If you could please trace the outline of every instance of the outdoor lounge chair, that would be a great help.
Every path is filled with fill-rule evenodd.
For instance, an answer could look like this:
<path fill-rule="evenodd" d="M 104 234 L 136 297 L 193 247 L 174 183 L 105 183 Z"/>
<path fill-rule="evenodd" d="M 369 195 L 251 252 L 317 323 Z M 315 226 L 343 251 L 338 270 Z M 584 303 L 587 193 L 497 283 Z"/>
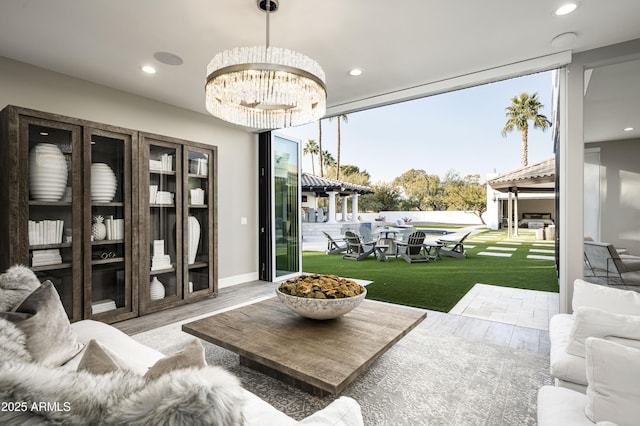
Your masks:
<path fill-rule="evenodd" d="M 584 241 L 584 254 L 586 263 L 595 277 L 597 269 L 606 272 L 607 285 L 609 282 L 609 276 L 611 272 L 619 277 L 623 284 L 630 285 L 632 284 L 624 281 L 623 274 L 630 272 L 640 271 L 640 257 L 627 255 L 619 255 L 612 243 L 607 243 L 588 241 Z"/>
<path fill-rule="evenodd" d="M 362 237 L 354 232 L 352 231 L 345 231 L 345 238 L 347 245 L 346 251 L 344 255 L 343 254 L 343 259 L 354 260 L 358 261 L 366 258 L 375 252 L 376 243 L 375 241 L 367 242 L 363 242 Z"/>
<path fill-rule="evenodd" d="M 437 240 L 444 245 L 440 250 L 440 254 L 445 254 L 453 257 L 460 258 L 466 258 L 467 256 L 465 251 L 463 242 L 468 236 L 472 232 L 469 232 L 462 237 L 458 240 L 453 240 L 441 239 Z"/>
<path fill-rule="evenodd" d="M 339 254 L 347 250 L 347 244 L 345 243 L 345 239 L 335 239 L 326 232 L 322 231 L 325 236 L 326 236 L 327 240 L 327 248 L 326 253 L 329 255 L 334 255 Z M 342 242 L 344 244 L 338 244 Z"/>
<path fill-rule="evenodd" d="M 429 260 L 429 256 L 424 246 L 425 233 L 421 231 L 415 231 L 408 236 L 407 241 L 400 241 L 396 242 L 398 253 L 407 263 L 422 262 L 426 262 Z"/>

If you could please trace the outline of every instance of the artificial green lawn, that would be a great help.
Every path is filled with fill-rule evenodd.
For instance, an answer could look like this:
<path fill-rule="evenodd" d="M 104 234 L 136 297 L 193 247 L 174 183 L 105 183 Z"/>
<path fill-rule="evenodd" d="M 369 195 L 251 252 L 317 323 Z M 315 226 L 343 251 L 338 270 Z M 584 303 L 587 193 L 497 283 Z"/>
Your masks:
<path fill-rule="evenodd" d="M 401 258 L 390 257 L 389 262 L 378 262 L 373 256 L 361 261 L 343 260 L 341 255 L 330 256 L 320 252 L 303 252 L 303 270 L 307 273 L 335 274 L 340 276 L 374 281 L 367 286 L 368 299 L 383 301 L 445 312 L 451 310 L 460 299 L 477 283 L 544 291 L 558 292 L 558 285 L 554 260 L 526 259 L 530 248 L 542 248 L 531 245 L 535 242 L 530 231 L 521 231 L 525 236 L 518 239 L 522 244 L 518 246 L 500 245 L 502 247 L 518 247 L 511 257 L 477 256 L 478 251 L 486 251 L 488 246 L 496 246 L 496 241 L 507 241 L 505 232 L 493 231 L 485 234 L 492 236 L 491 240 L 482 241 L 476 240 L 478 234 L 469 237 L 469 242 L 465 242 L 465 248 L 468 256 L 465 260 L 442 255 L 442 259 L 425 263 L 407 263 Z M 475 248 L 467 248 L 472 244 Z"/>

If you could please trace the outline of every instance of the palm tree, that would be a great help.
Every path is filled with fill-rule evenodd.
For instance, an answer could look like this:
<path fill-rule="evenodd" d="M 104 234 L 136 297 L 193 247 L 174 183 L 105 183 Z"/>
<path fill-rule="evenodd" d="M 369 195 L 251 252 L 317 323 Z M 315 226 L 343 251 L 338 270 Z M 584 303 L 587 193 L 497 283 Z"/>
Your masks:
<path fill-rule="evenodd" d="M 326 150 L 322 152 L 322 159 L 321 164 L 325 164 L 323 165 L 329 167 L 334 167 L 336 164 L 336 160 L 328 150 Z"/>
<path fill-rule="evenodd" d="M 336 178 L 338 181 L 340 177 L 341 151 L 341 120 L 348 124 L 348 118 L 347 114 L 343 114 L 336 117 L 329 118 L 329 121 L 333 121 L 333 118 L 337 118 L 337 159 L 336 174 Z"/>
<path fill-rule="evenodd" d="M 312 174 L 315 175 L 315 173 L 314 154 L 318 154 L 319 153 L 319 149 L 318 145 L 314 139 L 308 139 L 307 143 L 305 144 L 303 152 L 304 154 L 308 154 L 311 156 L 312 166 Z"/>
<path fill-rule="evenodd" d="M 320 176 L 323 177 L 323 161 L 322 156 L 323 158 L 322 152 L 323 154 L 322 145 L 322 119 L 318 120 L 318 134 L 319 154 L 320 152 L 319 160 Z"/>
<path fill-rule="evenodd" d="M 528 140 L 529 120 L 532 120 L 534 128 L 539 128 L 544 131 L 552 125 L 545 115 L 539 114 L 539 110 L 544 107 L 539 101 L 535 92 L 532 96 L 524 92 L 515 97 L 511 98 L 511 104 L 506 109 L 506 113 L 507 121 L 502 131 L 502 136 L 506 138 L 507 133 L 517 128 L 521 132 L 522 138 L 522 167 L 528 166 Z"/>

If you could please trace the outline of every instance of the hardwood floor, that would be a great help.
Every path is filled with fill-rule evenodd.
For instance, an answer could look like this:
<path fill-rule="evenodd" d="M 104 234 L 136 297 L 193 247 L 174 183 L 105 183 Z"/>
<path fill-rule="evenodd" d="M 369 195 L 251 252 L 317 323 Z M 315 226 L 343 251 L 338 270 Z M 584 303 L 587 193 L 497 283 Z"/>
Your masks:
<path fill-rule="evenodd" d="M 464 316 L 433 311 L 428 311 L 427 319 L 419 326 L 428 328 L 431 333 L 438 335 L 451 335 L 463 338 L 470 341 L 487 343 L 549 355 L 549 336 L 547 331 L 507 324 Z M 117 328 L 130 335 L 136 334 L 175 322 L 267 297 L 275 296 L 275 283 L 260 281 L 253 281 L 221 289 L 217 297 L 113 324 Z"/>

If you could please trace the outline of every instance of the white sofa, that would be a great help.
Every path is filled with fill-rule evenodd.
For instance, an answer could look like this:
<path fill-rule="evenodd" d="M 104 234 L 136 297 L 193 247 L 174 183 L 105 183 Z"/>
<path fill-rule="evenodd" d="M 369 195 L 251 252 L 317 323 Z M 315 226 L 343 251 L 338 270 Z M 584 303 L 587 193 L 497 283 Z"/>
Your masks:
<path fill-rule="evenodd" d="M 632 291 L 626 291 L 577 280 L 574 283 L 574 295 L 572 300 L 573 314 L 558 314 L 551 318 L 549 329 L 551 346 L 550 351 L 550 367 L 556 386 L 545 386 L 538 392 L 538 426 L 569 425 L 617 424 L 621 426 L 638 423 L 640 416 L 640 331 L 640 294 Z"/>
<path fill-rule="evenodd" d="M 363 422 L 360 405 L 350 397 L 340 397 L 321 410 L 298 422 L 242 387 L 238 379 L 220 367 L 206 365 L 204 349 L 197 338 L 177 354 L 163 354 L 136 341 L 116 328 L 100 322 L 85 319 L 70 325 L 55 287 L 49 281 L 41 284 L 29 269 L 21 266 L 12 268 L 0 276 L 0 400 L 3 404 L 0 414 L 0 425 L 111 424 L 144 425 L 150 424 L 255 425 L 311 425 L 362 426 Z"/>
<path fill-rule="evenodd" d="M 278 410 L 251 392 L 244 390 L 245 397 L 245 403 L 242 411 L 246 426 L 267 426 L 274 425 L 283 426 L 301 424 L 354 426 L 363 424 L 360 406 L 356 401 L 348 397 L 340 397 L 323 409 L 299 422 Z M 116 355 L 127 360 L 127 366 L 143 376 L 147 370 L 165 355 L 136 341 L 114 327 L 100 322 L 89 320 L 83 320 L 70 325 L 80 341 L 86 343 L 93 339 L 98 341 Z M 84 352 L 84 350 L 60 368 L 70 371 L 76 371 Z"/>

